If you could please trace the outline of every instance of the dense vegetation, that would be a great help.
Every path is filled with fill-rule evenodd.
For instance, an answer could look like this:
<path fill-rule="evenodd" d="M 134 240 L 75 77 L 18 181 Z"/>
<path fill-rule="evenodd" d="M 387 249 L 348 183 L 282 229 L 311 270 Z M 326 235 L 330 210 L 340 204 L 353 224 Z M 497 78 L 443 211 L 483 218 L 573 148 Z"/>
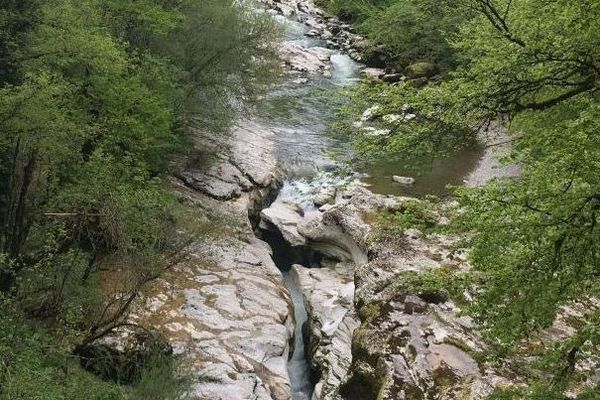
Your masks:
<path fill-rule="evenodd" d="M 433 62 L 441 66 L 444 70 L 451 69 L 457 64 L 450 43 L 445 39 L 446 35 L 454 33 L 458 30 L 460 22 L 473 11 L 446 6 L 443 2 L 432 0 L 320 0 L 317 2 L 331 12 L 338 15 L 343 19 L 354 23 L 359 32 L 367 38 L 366 54 L 368 59 L 370 53 L 379 54 L 386 59 L 388 68 L 401 71 L 408 65 L 417 61 L 424 61 Z"/>
<path fill-rule="evenodd" d="M 184 152 L 189 130 L 199 129 L 217 134 L 230 123 L 233 112 L 253 100 L 275 72 L 272 23 L 238 2 L 177 0 L 17 0 L 0 1 L 0 310 L 0 399 L 61 399 L 180 398 L 174 379 L 176 365 L 159 351 L 143 360 L 142 366 L 106 382 L 80 368 L 80 358 L 87 353 L 86 347 L 124 323 L 129 308 L 141 289 L 172 264 L 189 236 L 181 237 L 178 214 L 183 213 L 167 190 L 164 177 L 177 166 L 175 154 Z"/>
<path fill-rule="evenodd" d="M 0 399 L 175 399 L 184 396 L 186 377 L 157 337 L 146 355 L 122 361 L 121 371 L 95 362 L 91 345 L 125 323 L 129 308 L 145 285 L 158 277 L 177 260 L 191 233 L 181 234 L 183 221 L 190 222 L 188 211 L 179 206 L 169 192 L 164 178 L 178 166 L 181 153 L 195 159 L 208 155 L 190 145 L 189 131 L 224 132 L 238 109 L 250 103 L 274 74 L 275 64 L 272 24 L 238 2 L 219 0 L 5 0 L 0 2 L 0 363 Z M 579 301 L 590 311 L 577 319 L 576 333 L 568 340 L 536 348 L 537 362 L 519 370 L 531 386 L 497 393 L 496 399 L 563 399 L 565 389 L 581 380 L 575 365 L 600 345 L 600 312 L 592 303 L 600 294 L 600 95 L 600 2 L 592 0 L 318 0 L 321 5 L 353 24 L 368 39 L 367 52 L 382 55 L 389 70 L 410 72 L 417 65 L 434 65 L 442 75 L 422 88 L 423 82 L 366 84 L 353 92 L 344 129 L 353 138 L 359 158 L 395 157 L 406 162 L 449 153 L 475 142 L 481 129 L 500 124 L 507 128 L 512 152 L 508 161 L 522 166 L 521 176 L 493 180 L 485 188 L 457 190 L 458 205 L 453 228 L 464 234 L 474 268 L 469 277 L 436 279 L 434 285 L 468 285 L 479 293 L 468 311 L 478 319 L 497 357 L 518 356 L 525 343 L 554 321 L 562 308 Z M 413 203 L 404 217 L 383 222 L 398 229 L 417 225 L 426 232 L 434 220 L 421 203 Z M 376 135 L 352 123 L 376 103 L 368 122 L 381 129 Z M 592 388 L 579 399 L 599 398 L 598 388 Z M 453 287 L 447 292 L 460 294 L 462 287 Z"/>
<path fill-rule="evenodd" d="M 509 160 L 522 166 L 521 176 L 493 180 L 483 189 L 458 190 L 459 216 L 455 222 L 457 229 L 468 234 L 471 259 L 475 267 L 473 275 L 480 292 L 471 310 L 500 354 L 516 354 L 521 343 L 552 323 L 563 306 L 578 302 L 587 304 L 600 295 L 600 174 L 600 98 L 598 94 L 600 75 L 600 5 L 597 1 L 483 0 L 438 1 L 436 11 L 445 16 L 440 19 L 420 16 L 432 15 L 429 3 L 421 0 L 359 1 L 346 2 L 331 0 L 328 7 L 356 21 L 370 39 L 386 46 L 386 50 L 415 61 L 437 61 L 430 49 L 444 47 L 443 57 L 455 63 L 444 80 L 417 91 L 410 82 L 393 85 L 366 85 L 354 95 L 354 101 L 347 110 L 352 118 L 345 129 L 352 133 L 359 154 L 368 159 L 375 154 L 408 160 L 416 154 L 441 154 L 473 142 L 478 131 L 492 124 L 503 124 L 508 130 L 512 152 Z M 546 373 L 532 373 L 532 390 L 498 393 L 498 398 L 563 398 L 564 389 L 581 379 L 574 365 L 600 345 L 599 313 L 593 306 L 585 306 L 589 311 L 577 321 L 577 333 L 570 339 L 543 349 L 535 366 Z M 378 115 L 395 114 L 402 118 L 372 118 L 374 125 L 388 130 L 376 135 L 351 124 L 365 108 L 378 104 Z M 418 40 L 400 45 L 397 40 L 411 38 L 414 25 L 423 23 L 425 46 Z M 382 16 L 396 22 L 377 25 L 368 21 Z M 597 398 L 597 390 L 580 398 Z M 411 13 L 412 22 L 406 24 L 404 13 Z M 443 37 L 444 44 L 437 43 L 437 34 Z M 448 29 L 448 20 L 457 29 Z"/>

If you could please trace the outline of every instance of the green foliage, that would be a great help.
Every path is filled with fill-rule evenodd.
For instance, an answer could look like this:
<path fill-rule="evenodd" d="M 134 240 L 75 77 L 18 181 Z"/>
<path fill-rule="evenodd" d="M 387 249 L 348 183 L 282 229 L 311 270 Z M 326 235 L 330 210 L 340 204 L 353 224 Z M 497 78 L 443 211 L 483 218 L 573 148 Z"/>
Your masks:
<path fill-rule="evenodd" d="M 454 118 L 448 114 L 440 101 L 433 102 L 421 92 L 404 83 L 392 86 L 382 83 L 374 84 L 365 83 L 347 92 L 350 102 L 340 108 L 338 120 L 332 129 L 346 135 L 352 140 L 357 164 L 366 163 L 378 157 L 396 161 L 400 166 L 411 167 L 415 165 L 430 162 L 432 158 L 450 155 L 462 149 L 472 146 L 476 141 L 476 134 L 462 120 Z M 376 107 L 377 111 L 366 124 L 358 126 L 355 122 L 363 118 L 363 113 L 371 107 Z M 365 125 L 390 131 L 388 135 L 374 135 L 363 127 Z M 386 115 L 396 116 L 391 120 L 382 117 Z"/>
<path fill-rule="evenodd" d="M 599 55 L 592 43 L 598 39 L 597 23 L 600 10 L 597 4 L 562 2 L 549 3 L 531 0 L 514 4 L 506 16 L 507 28 L 491 23 L 489 9 L 463 27 L 461 35 L 455 43 L 463 60 L 463 66 L 448 83 L 442 84 L 438 92 L 450 100 L 450 114 L 460 114 L 467 120 L 484 120 L 506 115 L 512 117 L 513 147 L 512 160 L 523 166 L 523 173 L 519 178 L 496 180 L 482 190 L 463 190 L 459 192 L 463 214 L 457 221 L 461 229 L 471 232 L 472 262 L 485 276 L 473 311 L 483 324 L 490 339 L 507 348 L 553 323 L 562 306 L 574 301 L 598 296 L 599 235 L 597 230 L 600 187 L 597 174 L 600 158 L 598 138 L 599 103 L 596 91 L 598 76 L 595 63 Z M 581 342 L 597 343 L 598 320 L 591 311 L 579 319 L 575 338 L 548 352 L 541 367 L 554 376 L 553 383 L 541 385 L 541 392 L 557 394 L 571 380 L 575 379 L 574 366 L 584 353 Z M 536 398 L 535 390 L 527 398 Z"/>
<path fill-rule="evenodd" d="M 542 399 L 553 400 L 562 400 L 565 398 L 564 394 L 560 393 L 554 388 L 548 386 L 547 384 L 539 383 L 527 389 L 509 389 L 497 390 L 488 398 L 491 400 L 538 400 Z M 594 400 L 600 397 L 600 391 L 597 389 L 591 389 L 585 391 L 573 399 L 578 400 Z"/>
<path fill-rule="evenodd" d="M 389 66 L 401 70 L 411 63 L 422 61 L 427 61 L 439 64 L 446 70 L 451 69 L 455 66 L 454 53 L 448 41 L 448 35 L 456 33 L 460 24 L 472 13 L 459 10 L 454 6 L 435 0 L 322 0 L 318 2 L 330 12 L 355 23 L 359 31 L 368 39 L 369 45 L 365 52 L 381 52 L 385 53 Z"/>
<path fill-rule="evenodd" d="M 113 384 L 104 382 L 93 375 L 82 370 L 75 359 L 64 352 L 66 344 L 60 337 L 50 335 L 27 324 L 20 314 L 19 310 L 9 301 L 3 298 L 0 302 L 3 311 L 0 318 L 0 399 L 5 400 L 23 399 L 40 400 L 59 400 L 82 399 L 105 400 L 120 400 L 125 399 L 125 390 Z"/>
<path fill-rule="evenodd" d="M 492 283 L 480 300 L 482 316 L 499 328 L 494 333 L 507 335 L 502 339 L 513 339 L 551 323 L 558 308 L 570 300 L 598 295 L 597 268 L 600 262 L 598 258 L 597 209 L 600 204 L 596 196 L 600 188 L 597 173 L 600 157 L 597 129 L 600 116 L 598 104 L 591 104 L 587 98 L 546 111 L 521 115 L 525 135 L 515 147 L 520 150 L 517 158 L 526 167 L 520 179 L 494 182 L 484 190 L 462 191 L 461 201 L 466 208 L 459 222 L 476 233 L 470 243 L 473 248 L 472 258 L 479 269 L 489 274 Z M 485 307 L 492 302 L 496 307 Z"/>
<path fill-rule="evenodd" d="M 393 289 L 400 294 L 416 294 L 422 296 L 428 296 L 441 302 L 451 299 L 460 304 L 467 304 L 464 294 L 465 290 L 471 289 L 476 282 L 475 277 L 463 272 L 458 272 L 448 268 L 438 268 L 424 273 L 409 272 L 399 275 L 392 284 Z"/>
<path fill-rule="evenodd" d="M 280 32 L 268 15 L 254 11 L 248 3 L 215 0 L 201 1 L 187 0 L 180 6 L 186 18 L 173 34 L 174 45 L 170 45 L 168 53 L 170 58 L 175 59 L 185 72 L 185 95 L 181 107 L 187 120 L 204 130 L 209 129 L 215 130 L 229 126 L 234 112 L 253 102 L 273 80 L 279 71 L 278 55 L 275 41 Z"/>
<path fill-rule="evenodd" d="M 0 399 L 5 400 L 26 399 L 37 400 L 72 400 L 76 399 L 113 400 L 137 399 L 178 400 L 187 398 L 190 379 L 183 370 L 184 366 L 180 360 L 164 355 L 155 355 L 141 371 L 140 375 L 131 386 L 124 386 L 101 380 L 96 376 L 82 369 L 76 356 L 69 354 L 70 339 L 57 332 L 52 332 L 30 324 L 23 316 L 15 303 L 5 298 L 0 301 L 3 312 L 0 318 L 0 384 Z"/>
<path fill-rule="evenodd" d="M 191 381 L 190 377 L 183 371 L 184 366 L 183 363 L 170 357 L 161 356 L 153 359 L 143 371 L 141 375 L 133 389 L 130 393 L 128 399 L 133 400 L 184 400 L 190 397 L 189 388 Z"/>
<path fill-rule="evenodd" d="M 7 362 L 0 373 L 1 398 L 95 399 L 140 398 L 180 398 L 181 392 L 171 379 L 179 370 L 168 358 L 148 367 L 133 391 L 103 383 L 80 369 L 71 353 L 104 336 L 126 319 L 129 307 L 142 288 L 169 267 L 196 231 L 182 232 L 190 224 L 168 189 L 165 178 L 176 167 L 175 157 L 190 152 L 190 136 L 200 127 L 209 134 L 223 134 L 232 123 L 234 111 L 250 106 L 278 73 L 275 43 L 278 31 L 270 19 L 241 2 L 174 0 L 81 0 L 31 0 L 1 2 L 0 7 L 0 234 L 0 291 L 19 318 L 2 320 L 2 329 L 20 329 L 29 348 L 6 352 Z M 4 341 L 3 350 L 10 349 L 11 343 Z"/>
<path fill-rule="evenodd" d="M 436 226 L 438 219 L 436 213 L 432 210 L 432 206 L 429 202 L 418 200 L 407 200 L 402 203 L 402 210 L 389 214 L 378 214 L 378 228 L 389 232 L 392 231 L 400 233 L 409 228 L 415 228 L 424 232 L 430 231 Z"/>
<path fill-rule="evenodd" d="M 491 121 L 504 122 L 509 130 L 512 152 L 508 161 L 521 165 L 522 173 L 519 177 L 496 179 L 481 189 L 460 189 L 457 193 L 460 203 L 455 228 L 466 235 L 479 290 L 470 311 L 478 318 L 490 342 L 508 353 L 541 330 L 551 325 L 563 306 L 599 296 L 600 236 L 598 230 L 600 204 L 598 172 L 600 165 L 600 132 L 599 63 L 600 2 L 545 1 L 541 0 L 509 1 L 464 0 L 454 3 L 454 14 L 464 15 L 455 34 L 446 35 L 457 65 L 444 82 L 429 85 L 418 92 L 404 86 L 361 88 L 348 108 L 349 121 L 356 120 L 368 106 L 379 104 L 381 115 L 409 110 L 415 117 L 398 128 L 377 118 L 370 123 L 376 127 L 391 129 L 390 134 L 373 137 L 357 129 L 345 127 L 353 134 L 362 159 L 392 154 L 401 159 L 411 158 L 416 152 L 435 154 L 444 149 L 471 143 L 477 130 Z M 597 343 L 598 319 L 591 310 L 577 321 L 575 337 L 555 348 L 549 345 L 540 350 L 543 362 L 533 365 L 551 376 L 550 383 L 533 384 L 530 390 L 499 394 L 500 398 L 553 398 L 561 394 L 568 383 L 578 379 L 573 367 L 586 353 L 584 343 Z"/>
<path fill-rule="evenodd" d="M 452 68 L 454 64 L 454 54 L 447 40 L 447 35 L 456 32 L 460 23 L 466 19 L 468 14 L 455 12 L 455 8 L 445 6 L 443 2 L 428 0 L 397 0 L 386 2 L 383 7 L 374 7 L 360 26 L 360 30 L 372 41 L 374 47 L 383 46 L 390 55 L 392 65 L 400 69 L 416 61 L 427 61 L 440 64 L 446 69 Z"/>
<path fill-rule="evenodd" d="M 316 3 L 327 10 L 331 13 L 339 16 L 340 18 L 354 22 L 363 20 L 374 7 L 378 5 L 383 5 L 387 3 L 387 0 L 317 0 Z"/>

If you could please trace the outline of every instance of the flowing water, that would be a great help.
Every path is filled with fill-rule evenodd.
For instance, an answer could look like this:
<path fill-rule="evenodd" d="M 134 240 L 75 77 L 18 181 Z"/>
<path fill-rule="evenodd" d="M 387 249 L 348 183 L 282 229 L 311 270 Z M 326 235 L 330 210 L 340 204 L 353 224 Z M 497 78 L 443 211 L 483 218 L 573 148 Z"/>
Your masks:
<path fill-rule="evenodd" d="M 331 77 L 313 76 L 306 81 L 299 81 L 295 76 L 269 94 L 267 109 L 263 116 L 268 126 L 276 132 L 276 151 L 279 162 L 287 173 L 288 178 L 279 194 L 280 199 L 291 199 L 307 211 L 312 208 L 311 195 L 326 187 L 333 185 L 343 185 L 348 180 L 328 171 L 335 169 L 335 154 L 350 155 L 349 145 L 342 140 L 333 138 L 325 130 L 334 117 L 336 99 L 331 93 L 357 82 L 362 66 L 346 55 L 332 50 L 321 50 L 328 52 L 332 64 Z M 380 193 L 421 197 L 427 194 L 442 196 L 448 192 L 445 186 L 462 184 L 475 174 L 487 154 L 481 146 L 433 162 L 418 170 L 403 170 L 398 162 L 381 160 L 365 170 L 369 177 L 364 180 L 374 192 Z M 301 264 L 310 268 L 315 262 L 315 254 L 304 248 L 291 248 L 278 233 L 262 232 L 262 236 L 273 248 L 273 259 L 282 272 L 293 301 L 296 321 L 294 351 L 288 365 L 294 400 L 307 400 L 311 398 L 314 385 L 314 375 L 306 358 L 304 338 L 302 333 L 307 317 L 302 295 L 289 273 L 292 264 Z M 278 16 L 277 20 L 285 26 L 285 40 L 304 47 L 324 47 L 324 41 L 305 37 L 308 29 L 304 24 Z M 414 186 L 406 187 L 395 184 L 391 176 L 409 174 L 417 179 Z"/>
<path fill-rule="evenodd" d="M 288 361 L 288 371 L 290 378 L 293 400 L 310 400 L 316 381 L 315 373 L 311 368 L 307 359 L 304 326 L 308 318 L 303 297 L 290 272 L 291 268 L 294 264 L 309 266 L 318 264 L 318 255 L 307 248 L 291 247 L 278 232 L 263 231 L 261 236 L 273 248 L 273 260 L 282 272 L 283 278 L 291 297 L 294 308 L 295 324 L 295 334 L 292 355 Z"/>
<path fill-rule="evenodd" d="M 331 78 L 311 76 L 308 82 L 299 84 L 292 79 L 270 93 L 266 115 L 267 124 L 276 134 L 276 154 L 279 162 L 288 175 L 278 197 L 291 199 L 307 210 L 311 208 L 310 194 L 321 188 L 331 185 L 339 184 L 340 178 L 322 171 L 332 168 L 335 163 L 331 152 L 346 151 L 347 145 L 324 134 L 333 117 L 333 112 L 331 90 L 355 83 L 358 78 L 361 67 L 347 56 L 328 50 L 332 64 Z M 293 400 L 307 400 L 311 398 L 315 383 L 315 375 L 307 359 L 304 326 L 307 320 L 307 315 L 302 294 L 291 276 L 290 271 L 293 264 L 300 264 L 309 267 L 318 264 L 317 255 L 305 248 L 291 248 L 278 233 L 263 231 L 260 236 L 273 248 L 273 259 L 282 272 L 293 303 L 296 323 L 293 352 L 288 364 Z M 324 47 L 324 41 L 305 37 L 308 28 L 304 24 L 278 17 L 279 21 L 285 25 L 285 39 L 303 47 Z"/>
<path fill-rule="evenodd" d="M 350 146 L 340 134 L 335 137 L 327 133 L 327 127 L 334 120 L 336 105 L 339 100 L 335 95 L 340 89 L 349 87 L 358 81 L 360 72 L 363 67 L 346 55 L 333 50 L 323 49 L 324 41 L 304 36 L 310 28 L 301 23 L 279 16 L 277 20 L 285 26 L 285 40 L 306 48 L 320 48 L 325 52 L 329 52 L 332 67 L 330 79 L 318 76 L 309 77 L 308 83 L 298 84 L 293 78 L 270 93 L 266 113 L 267 124 L 277 133 L 277 157 L 290 176 L 309 180 L 314 177 L 317 171 L 329 170 L 335 163 L 334 159 L 343 158 L 351 154 Z M 378 193 L 422 197 L 428 194 L 442 196 L 448 193 L 447 186 L 463 184 L 469 174 L 477 168 L 484 153 L 483 147 L 474 147 L 444 158 L 423 163 L 418 169 L 405 169 L 399 161 L 379 160 L 361 171 L 369 176 L 363 180 L 370 185 L 372 191 Z M 415 185 L 408 187 L 397 184 L 391 179 L 395 175 L 408 175 L 416 178 Z"/>

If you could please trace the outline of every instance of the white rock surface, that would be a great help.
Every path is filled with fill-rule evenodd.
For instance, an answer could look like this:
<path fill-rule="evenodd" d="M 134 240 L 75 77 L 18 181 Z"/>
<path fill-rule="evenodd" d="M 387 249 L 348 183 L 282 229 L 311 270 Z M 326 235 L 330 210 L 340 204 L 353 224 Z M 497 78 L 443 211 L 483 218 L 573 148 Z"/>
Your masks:
<path fill-rule="evenodd" d="M 185 186 L 217 200 L 226 201 L 242 199 L 240 206 L 249 205 L 243 200 L 250 200 L 259 188 L 273 188 L 279 184 L 280 172 L 277 167 L 277 161 L 274 155 L 274 141 L 275 133 L 270 129 L 257 121 L 249 120 L 244 120 L 239 122 L 233 130 L 232 135 L 220 140 L 215 139 L 213 135 L 197 132 L 196 137 L 196 146 L 201 150 L 206 149 L 211 150 L 216 154 L 217 160 L 208 168 L 204 167 L 190 168 L 179 175 L 179 179 Z"/>
<path fill-rule="evenodd" d="M 327 49 L 321 48 L 308 48 L 292 42 L 285 42 L 283 45 L 281 50 L 283 58 L 292 70 L 301 72 L 326 74 L 330 73 L 331 66 L 330 61 L 330 53 Z"/>
<path fill-rule="evenodd" d="M 335 269 L 324 268 L 316 269 L 308 269 L 298 265 L 293 267 L 292 273 L 305 299 L 306 308 L 309 316 L 310 348 L 314 350 L 310 356 L 314 367 L 321 372 L 321 379 L 316 385 L 312 400 L 331 400 L 336 398 L 336 391 L 346 376 L 352 360 L 351 347 L 353 332 L 359 324 L 359 320 L 354 309 L 353 302 L 354 289 L 352 264 L 341 264 Z"/>
<path fill-rule="evenodd" d="M 278 201 L 273 203 L 270 207 L 262 210 L 260 214 L 262 220 L 261 227 L 278 230 L 289 244 L 293 246 L 305 245 L 306 241 L 305 237 L 298 232 L 298 224 L 303 218 L 303 211 L 297 206 L 288 202 Z"/>
<path fill-rule="evenodd" d="M 409 186 L 413 185 L 415 183 L 415 179 L 411 177 L 409 177 L 394 175 L 392 178 L 394 182 L 395 182 L 402 185 Z"/>
<path fill-rule="evenodd" d="M 262 200 L 280 185 L 280 175 L 274 155 L 273 132 L 254 121 L 243 121 L 235 129 L 232 136 L 220 142 L 212 140 L 208 142 L 199 133 L 197 145 L 211 147 L 218 153 L 218 160 L 207 170 L 198 169 L 185 172 L 177 179 L 172 179 L 173 189 L 181 202 L 208 210 L 210 214 L 220 215 L 230 232 L 221 236 L 211 233 L 210 237 L 198 239 L 187 248 L 187 261 L 181 263 L 154 285 L 137 308 L 134 318 L 135 322 L 159 329 L 166 337 L 176 353 L 185 355 L 193 369 L 194 383 L 193 398 L 199 400 L 288 400 L 291 395 L 287 366 L 290 341 L 294 333 L 292 305 L 280 272 L 272 261 L 269 246 L 254 237 L 247 212 L 256 208 Z"/>
<path fill-rule="evenodd" d="M 235 239 L 196 243 L 189 247 L 189 259 L 155 284 L 152 291 L 145 298 L 146 306 L 135 316 L 135 322 L 145 325 L 151 325 L 161 330 L 178 354 L 186 354 L 197 380 L 193 387 L 194 398 L 203 400 L 262 399 L 286 400 L 290 398 L 290 386 L 286 368 L 289 349 L 289 341 L 294 332 L 290 300 L 280 272 L 271 260 L 270 250 L 266 244 L 255 239 L 246 242 Z"/>

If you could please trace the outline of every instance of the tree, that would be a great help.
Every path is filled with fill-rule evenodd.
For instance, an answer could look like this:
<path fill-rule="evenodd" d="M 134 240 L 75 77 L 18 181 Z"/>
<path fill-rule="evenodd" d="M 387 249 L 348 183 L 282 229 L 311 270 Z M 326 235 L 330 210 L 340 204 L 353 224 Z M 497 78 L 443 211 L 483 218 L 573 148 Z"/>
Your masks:
<path fill-rule="evenodd" d="M 445 37 L 456 33 L 460 23 L 468 18 L 471 13 L 457 12 L 456 8 L 448 7 L 442 2 L 427 0 L 398 0 L 386 3 L 381 7 L 373 7 L 365 20 L 360 26 L 361 31 L 373 42 L 373 46 L 383 46 L 390 55 L 390 63 L 402 71 L 408 64 L 425 61 L 441 65 L 444 70 L 451 70 L 455 65 L 453 50 Z"/>
<path fill-rule="evenodd" d="M 22 329 L 32 336 L 39 331 L 56 348 L 57 357 L 73 358 L 78 350 L 127 323 L 129 308 L 146 284 L 155 279 L 180 259 L 182 250 L 196 234 L 182 228 L 180 214 L 185 212 L 168 190 L 165 177 L 176 167 L 174 158 L 182 154 L 199 126 L 216 135 L 222 135 L 233 121 L 236 110 L 251 103 L 277 73 L 274 43 L 277 31 L 268 17 L 249 10 L 248 5 L 233 1 L 125 0 L 31 0 L 0 2 L 0 210 L 0 302 L 9 304 L 20 319 L 0 321 L 0 329 Z M 9 380 L 22 364 L 10 362 L 20 354 L 16 350 L 0 360 L 8 360 L 0 366 L 0 397 L 15 395 L 1 390 Z M 25 379 L 28 367 L 45 378 L 60 372 L 60 365 L 50 362 L 48 368 L 28 363 L 44 349 L 35 347 L 19 373 Z M 11 338 L 0 338 L 0 349 L 12 347 Z M 110 275 L 124 277 L 117 285 L 107 285 Z M 47 389 L 48 399 L 54 395 L 55 386 Z M 29 329 L 26 324 L 34 320 L 37 328 Z M 74 383 L 66 376 L 64 385 Z"/>
<path fill-rule="evenodd" d="M 386 56 L 386 67 L 402 71 L 410 64 L 417 62 L 425 62 L 436 63 L 445 71 L 456 67 L 453 51 L 447 39 L 449 35 L 455 34 L 460 24 L 472 14 L 471 10 L 459 9 L 442 1 L 426 0 L 354 0 L 350 1 L 322 0 L 319 3 L 331 12 L 346 20 L 354 22 L 358 31 L 367 38 L 368 47 L 364 49 L 367 54 L 371 52 Z"/>
<path fill-rule="evenodd" d="M 426 151 L 438 140 L 460 145 L 461 132 L 467 133 L 465 143 L 471 143 L 471 132 L 491 121 L 504 121 L 511 131 L 512 161 L 520 164 L 524 170 L 520 176 L 495 180 L 483 189 L 463 189 L 458 192 L 460 204 L 456 226 L 469 236 L 468 244 L 481 291 L 471 311 L 478 318 L 491 341 L 502 348 L 509 349 L 552 323 L 562 307 L 577 302 L 587 302 L 600 295 L 600 233 L 598 229 L 600 203 L 598 169 L 600 165 L 600 100 L 598 93 L 600 74 L 600 50 L 597 45 L 600 38 L 600 4 L 594 1 L 492 0 L 461 0 L 448 3 L 474 16 L 463 21 L 457 35 L 449 37 L 460 65 L 443 84 L 430 85 L 416 93 L 403 86 L 379 92 L 375 97 L 386 113 L 399 112 L 405 103 L 412 108 L 417 118 L 398 129 L 393 126 L 390 134 L 377 142 L 358 135 L 362 149 L 369 151 L 364 142 L 380 150 L 412 151 L 411 147 L 396 145 L 410 143 L 406 131 L 413 133 L 411 141 Z M 541 392 L 559 395 L 571 380 L 578 359 L 600 343 L 598 313 L 591 308 L 578 322 L 579 328 L 572 339 L 547 350 L 548 366 L 554 378 L 539 385 Z M 463 128 L 431 135 L 431 121 Z M 519 393 L 515 398 L 540 395 Z M 367 100 L 375 98 L 367 92 Z"/>

